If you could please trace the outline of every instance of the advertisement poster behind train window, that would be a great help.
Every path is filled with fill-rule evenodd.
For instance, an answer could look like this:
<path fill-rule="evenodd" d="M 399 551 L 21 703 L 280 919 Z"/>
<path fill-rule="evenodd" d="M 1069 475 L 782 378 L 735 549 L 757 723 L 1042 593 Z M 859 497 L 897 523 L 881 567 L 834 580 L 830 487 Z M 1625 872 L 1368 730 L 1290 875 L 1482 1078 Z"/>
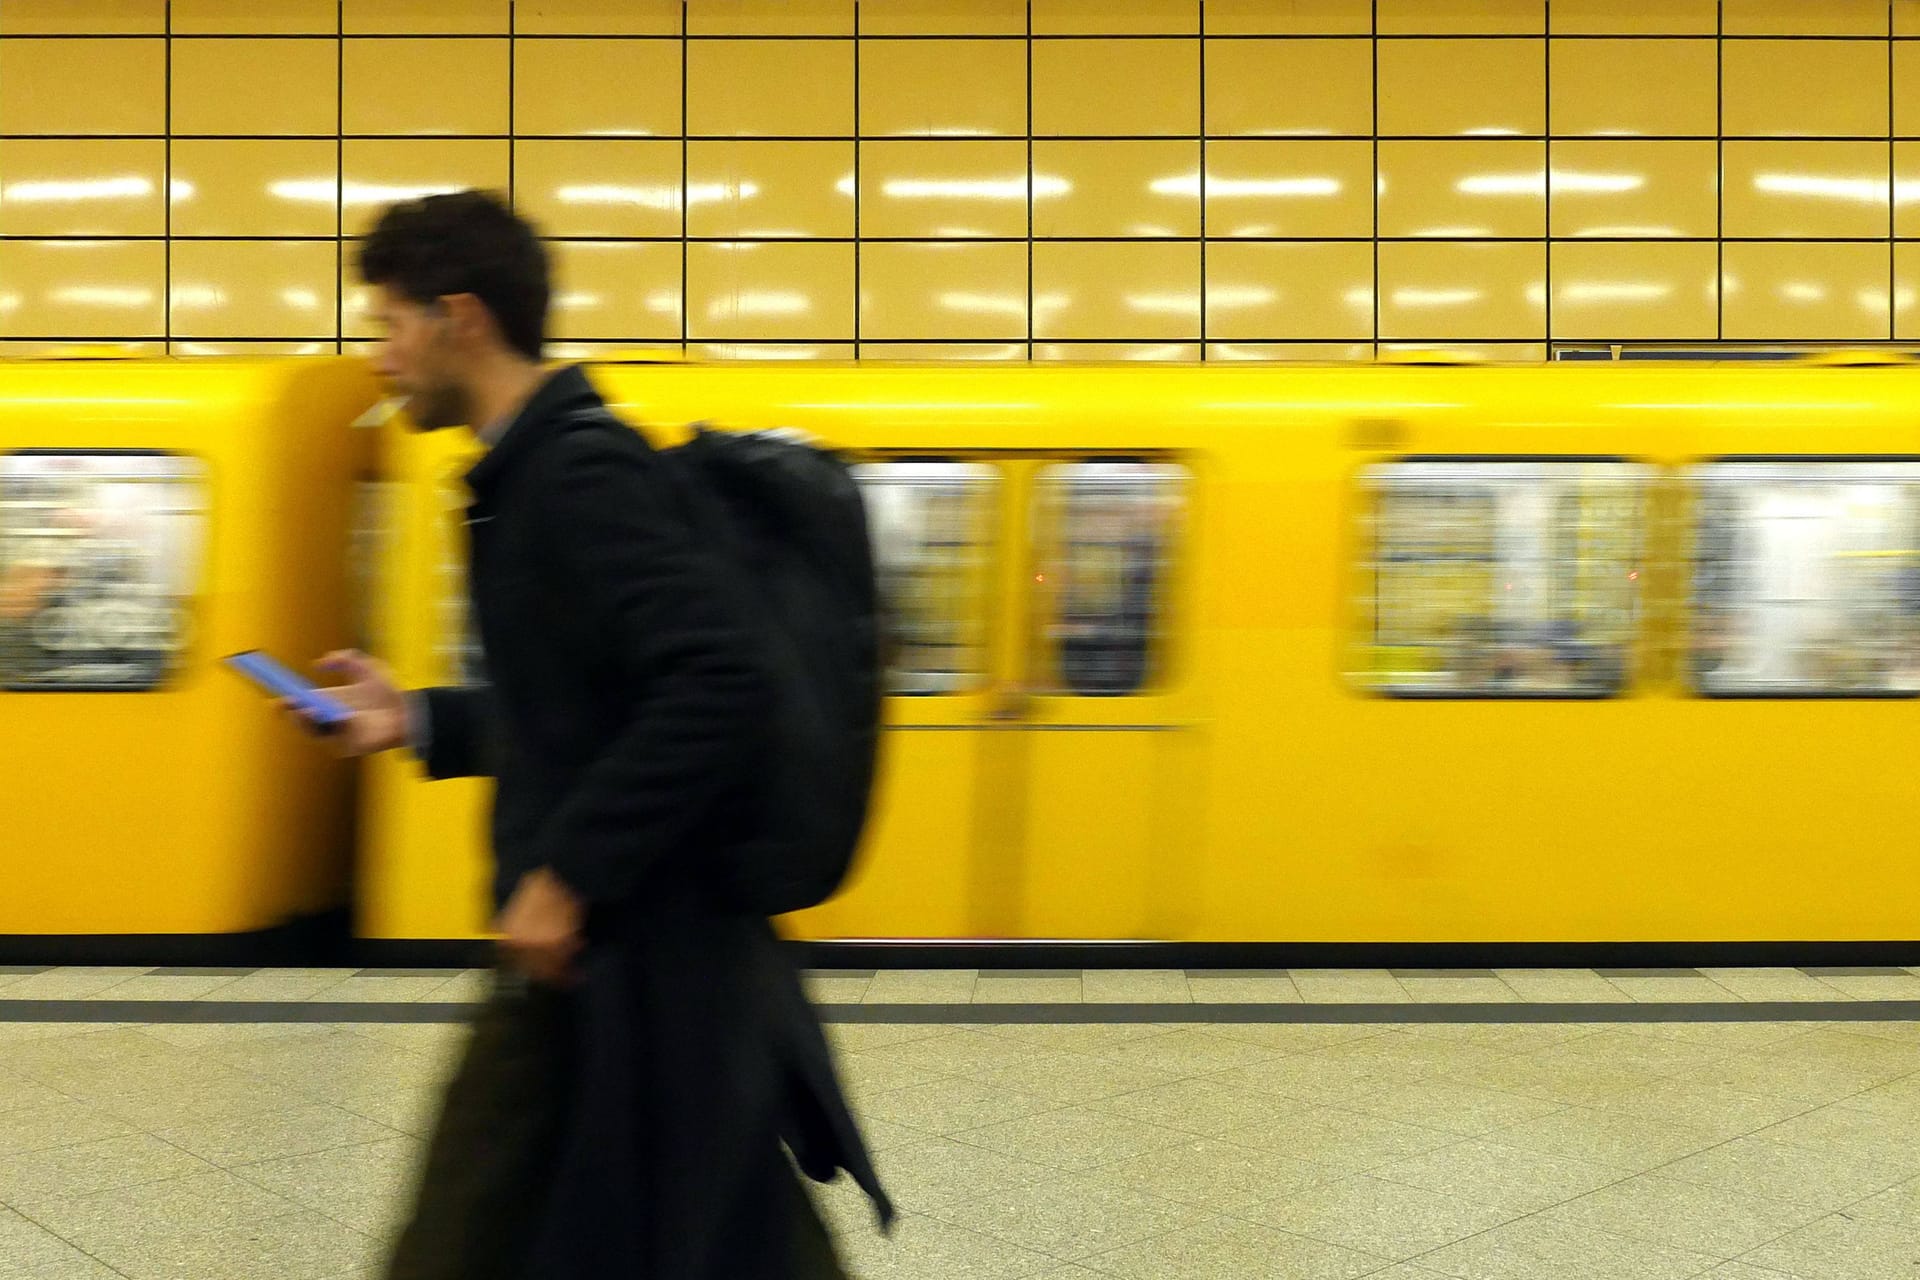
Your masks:
<path fill-rule="evenodd" d="M 189 639 L 190 604 L 203 559 L 206 491 L 204 466 L 195 458 L 163 453 L 24 451 L 0 456 L 0 685 L 12 690 L 135 691 L 155 689 L 165 680 Z"/>
<path fill-rule="evenodd" d="M 1396 696 L 1461 697 L 1604 697 L 1620 695 L 1629 680 L 1650 472 L 1643 465 L 1614 461 L 1473 459 L 1395 462 L 1372 467 L 1361 477 L 1368 497 L 1361 540 L 1369 558 L 1362 568 L 1363 653 L 1355 678 L 1364 686 Z"/>

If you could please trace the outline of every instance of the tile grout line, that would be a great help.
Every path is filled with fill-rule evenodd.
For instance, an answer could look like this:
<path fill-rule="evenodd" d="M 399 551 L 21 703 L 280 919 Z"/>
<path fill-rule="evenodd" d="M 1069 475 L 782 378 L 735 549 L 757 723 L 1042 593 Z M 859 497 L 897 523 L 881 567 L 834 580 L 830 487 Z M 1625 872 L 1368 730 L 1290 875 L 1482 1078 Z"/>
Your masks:
<path fill-rule="evenodd" d="M 173 165 L 174 161 L 173 86 L 174 41 L 172 35 L 172 3 L 168 0 L 163 13 L 163 163 L 162 178 L 163 220 L 163 272 L 161 296 L 161 327 L 165 336 L 161 343 L 161 354 L 172 354 L 173 298 Z"/>
<path fill-rule="evenodd" d="M 1543 250 L 1542 339 L 1550 352 L 1555 339 L 1553 277 L 1554 246 L 1552 219 L 1553 154 L 1552 51 L 1550 0 L 1543 0 L 1541 45 L 1543 80 L 1542 123 L 1545 139 L 1542 145 L 1543 172 L 1541 189 L 1544 196 L 1542 215 Z"/>
<path fill-rule="evenodd" d="M 344 325 L 347 290 L 347 256 L 344 201 L 346 181 L 344 93 L 345 47 L 344 18 L 346 0 L 340 0 L 336 6 L 336 135 L 334 139 L 335 169 L 333 184 L 335 270 L 334 349 L 336 354 L 344 354 L 347 340 Z"/>
<path fill-rule="evenodd" d="M 1032 0 L 1025 3 L 1025 39 L 1023 43 L 1025 64 L 1025 150 L 1026 170 L 1025 205 L 1027 270 L 1026 275 L 1026 359 L 1033 362 L 1037 335 L 1033 317 L 1035 292 L 1034 281 L 1035 244 L 1034 231 L 1034 125 L 1033 94 L 1034 78 Z"/>
<path fill-rule="evenodd" d="M 863 122 L 861 117 L 862 95 L 862 56 L 863 44 L 856 5 L 851 42 L 852 64 L 852 112 L 853 196 L 852 224 L 853 229 L 852 351 L 855 359 L 859 358 L 865 322 L 865 296 L 863 292 L 864 253 L 861 233 L 864 192 L 862 184 L 864 139 Z"/>
<path fill-rule="evenodd" d="M 1198 287 L 1199 321 L 1197 328 L 1199 360 L 1204 364 L 1209 358 L 1209 332 L 1212 326 L 1208 306 L 1209 291 L 1208 188 L 1207 93 L 1207 46 L 1204 0 L 1194 0 L 1198 59 L 1198 108 L 1199 140 L 1198 195 L 1199 275 Z"/>
<path fill-rule="evenodd" d="M 125 1273 L 113 1267 L 96 1254 L 36 1217 L 26 1208 L 10 1204 L 0 1204 L 0 1208 L 18 1215 L 22 1220 L 30 1223 L 105 1270 L 111 1275 L 125 1280 Z"/>
<path fill-rule="evenodd" d="M 1725 254 L 1725 148 L 1726 140 L 1724 126 L 1725 104 L 1725 64 L 1724 0 L 1716 0 L 1715 37 L 1715 67 L 1714 88 L 1716 121 L 1714 186 L 1716 202 L 1716 272 L 1714 284 L 1714 296 L 1716 313 L 1715 342 L 1726 341 L 1725 311 L 1726 287 Z"/>
<path fill-rule="evenodd" d="M 1848 43 L 1861 45 L 1886 43 L 1911 44 L 1920 41 L 1920 32 L 1894 35 L 1859 33 L 1803 33 L 1728 33 L 1722 38 L 1729 43 Z M 1548 32 L 1452 31 L 1381 33 L 1377 38 L 1390 43 L 1437 42 L 1527 42 L 1548 38 Z M 1200 37 L 1189 31 L 1103 32 L 1037 33 L 1031 38 L 1044 43 L 1193 40 Z M 427 39 L 474 43 L 503 38 L 499 31 L 355 31 L 353 39 L 371 42 L 394 42 Z M 1232 42 L 1296 42 L 1367 38 L 1366 30 L 1326 32 L 1210 32 L 1204 38 Z M 986 42 L 1013 38 L 1018 32 L 935 32 L 913 33 L 860 32 L 860 38 L 886 43 L 945 42 Z M 623 43 L 654 41 L 673 38 L 658 32 L 522 32 L 517 38 L 531 42 L 558 42 L 585 39 Z M 1705 40 L 1715 38 L 1711 32 L 1670 31 L 1653 33 L 1553 32 L 1549 38 L 1582 43 L 1621 40 Z M 704 41 L 734 43 L 776 40 L 798 43 L 820 43 L 850 38 L 845 32 L 779 34 L 704 32 L 695 37 Z M 239 39 L 280 42 L 324 39 L 325 31 L 278 32 L 243 30 L 181 33 L 182 38 L 202 40 Z M 158 33 L 68 31 L 64 32 L 24 32 L 0 38 L 83 41 L 120 41 L 158 38 Z"/>
<path fill-rule="evenodd" d="M 681 126 L 679 131 L 680 173 L 680 188 L 677 199 L 681 223 L 679 240 L 681 273 L 678 286 L 679 304 L 680 351 L 684 355 L 689 349 L 691 326 L 690 322 L 688 280 L 690 253 L 690 214 L 686 192 L 690 181 L 690 131 L 688 118 L 690 50 L 686 0 L 682 0 L 679 19 L 680 89 Z"/>
<path fill-rule="evenodd" d="M 1380 199 L 1381 191 L 1380 168 L 1378 0 L 1372 0 L 1369 6 L 1370 100 L 1371 123 L 1370 138 L 1371 172 L 1369 176 L 1372 262 L 1371 339 L 1369 350 L 1372 358 L 1378 359 L 1381 342 L 1382 290 L 1380 280 Z"/>

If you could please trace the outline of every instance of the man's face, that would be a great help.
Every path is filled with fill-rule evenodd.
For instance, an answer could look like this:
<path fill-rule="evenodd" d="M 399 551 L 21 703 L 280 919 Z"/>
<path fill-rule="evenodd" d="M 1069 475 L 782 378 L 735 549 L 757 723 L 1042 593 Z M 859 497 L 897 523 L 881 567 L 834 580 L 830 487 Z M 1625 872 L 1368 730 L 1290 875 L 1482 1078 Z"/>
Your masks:
<path fill-rule="evenodd" d="M 388 286 L 379 286 L 374 315 L 385 333 L 374 358 L 375 371 L 387 384 L 391 393 L 404 398 L 404 407 L 416 430 L 431 431 L 470 423 L 472 401 L 459 375 L 460 366 L 451 316 L 445 302 L 420 303 L 395 292 Z"/>

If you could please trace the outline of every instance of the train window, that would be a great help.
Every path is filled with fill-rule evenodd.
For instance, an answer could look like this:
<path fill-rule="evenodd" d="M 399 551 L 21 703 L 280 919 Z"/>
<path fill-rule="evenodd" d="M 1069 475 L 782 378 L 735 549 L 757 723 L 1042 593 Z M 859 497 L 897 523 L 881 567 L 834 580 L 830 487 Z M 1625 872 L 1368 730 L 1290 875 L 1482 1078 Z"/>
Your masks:
<path fill-rule="evenodd" d="M 1186 501 L 1188 471 L 1179 465 L 1128 461 L 1088 461 L 1042 467 L 1036 482 L 1039 560 L 1036 569 L 1039 656 L 1035 692 L 1106 696 L 1135 694 L 1153 682 L 1164 633 L 1166 583 L 1176 525 Z"/>
<path fill-rule="evenodd" d="M 1434 461 L 1389 463 L 1366 470 L 1362 544 L 1369 558 L 1362 581 L 1367 657 L 1360 680 L 1376 690 L 1403 696 L 1500 697 L 1604 697 L 1622 691 L 1629 672 L 1650 468 L 1619 461 Z"/>
<path fill-rule="evenodd" d="M 1731 461 L 1701 465 L 1690 472 L 1696 501 L 1691 669 L 1696 689 L 1717 697 L 1910 695 L 1920 693 L 1920 461 L 1832 461 Z"/>
<path fill-rule="evenodd" d="M 196 458 L 166 453 L 32 450 L 0 455 L 0 685 L 12 690 L 139 691 L 155 689 L 166 679 L 189 640 L 191 602 L 202 571 L 207 496 L 204 466 Z"/>
<path fill-rule="evenodd" d="M 904 695 L 940 695 L 967 692 L 984 683 L 991 537 L 999 488 L 999 473 L 991 466 L 967 461 L 897 461 L 864 463 L 853 469 L 868 509 L 886 623 L 888 692 Z"/>
<path fill-rule="evenodd" d="M 455 686 L 485 683 L 485 665 L 476 622 L 471 613 L 468 579 L 468 551 L 464 522 L 470 498 L 463 482 L 447 476 L 435 488 L 441 515 L 436 526 L 442 531 L 441 551 L 435 566 L 437 606 L 433 623 L 435 665 Z"/>
<path fill-rule="evenodd" d="M 355 645 L 365 651 L 377 653 L 386 651 L 385 637 L 379 631 L 380 618 L 376 604 L 381 592 L 381 575 L 390 559 L 395 517 L 404 494 L 400 483 L 362 478 L 355 482 L 351 500 L 348 553 L 349 580 Z"/>

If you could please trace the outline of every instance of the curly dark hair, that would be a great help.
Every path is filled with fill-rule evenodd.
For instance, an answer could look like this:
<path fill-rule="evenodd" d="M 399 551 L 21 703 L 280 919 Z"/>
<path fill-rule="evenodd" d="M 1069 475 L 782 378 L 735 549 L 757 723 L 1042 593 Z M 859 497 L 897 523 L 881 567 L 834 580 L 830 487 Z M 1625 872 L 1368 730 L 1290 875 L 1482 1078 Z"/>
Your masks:
<path fill-rule="evenodd" d="M 469 190 L 400 202 L 387 208 L 359 249 L 358 272 L 368 284 L 388 287 L 416 303 L 427 304 L 450 294 L 473 293 L 494 317 L 506 342 L 522 355 L 538 361 L 543 354 L 550 290 L 548 257 L 535 229 L 493 192 Z"/>

